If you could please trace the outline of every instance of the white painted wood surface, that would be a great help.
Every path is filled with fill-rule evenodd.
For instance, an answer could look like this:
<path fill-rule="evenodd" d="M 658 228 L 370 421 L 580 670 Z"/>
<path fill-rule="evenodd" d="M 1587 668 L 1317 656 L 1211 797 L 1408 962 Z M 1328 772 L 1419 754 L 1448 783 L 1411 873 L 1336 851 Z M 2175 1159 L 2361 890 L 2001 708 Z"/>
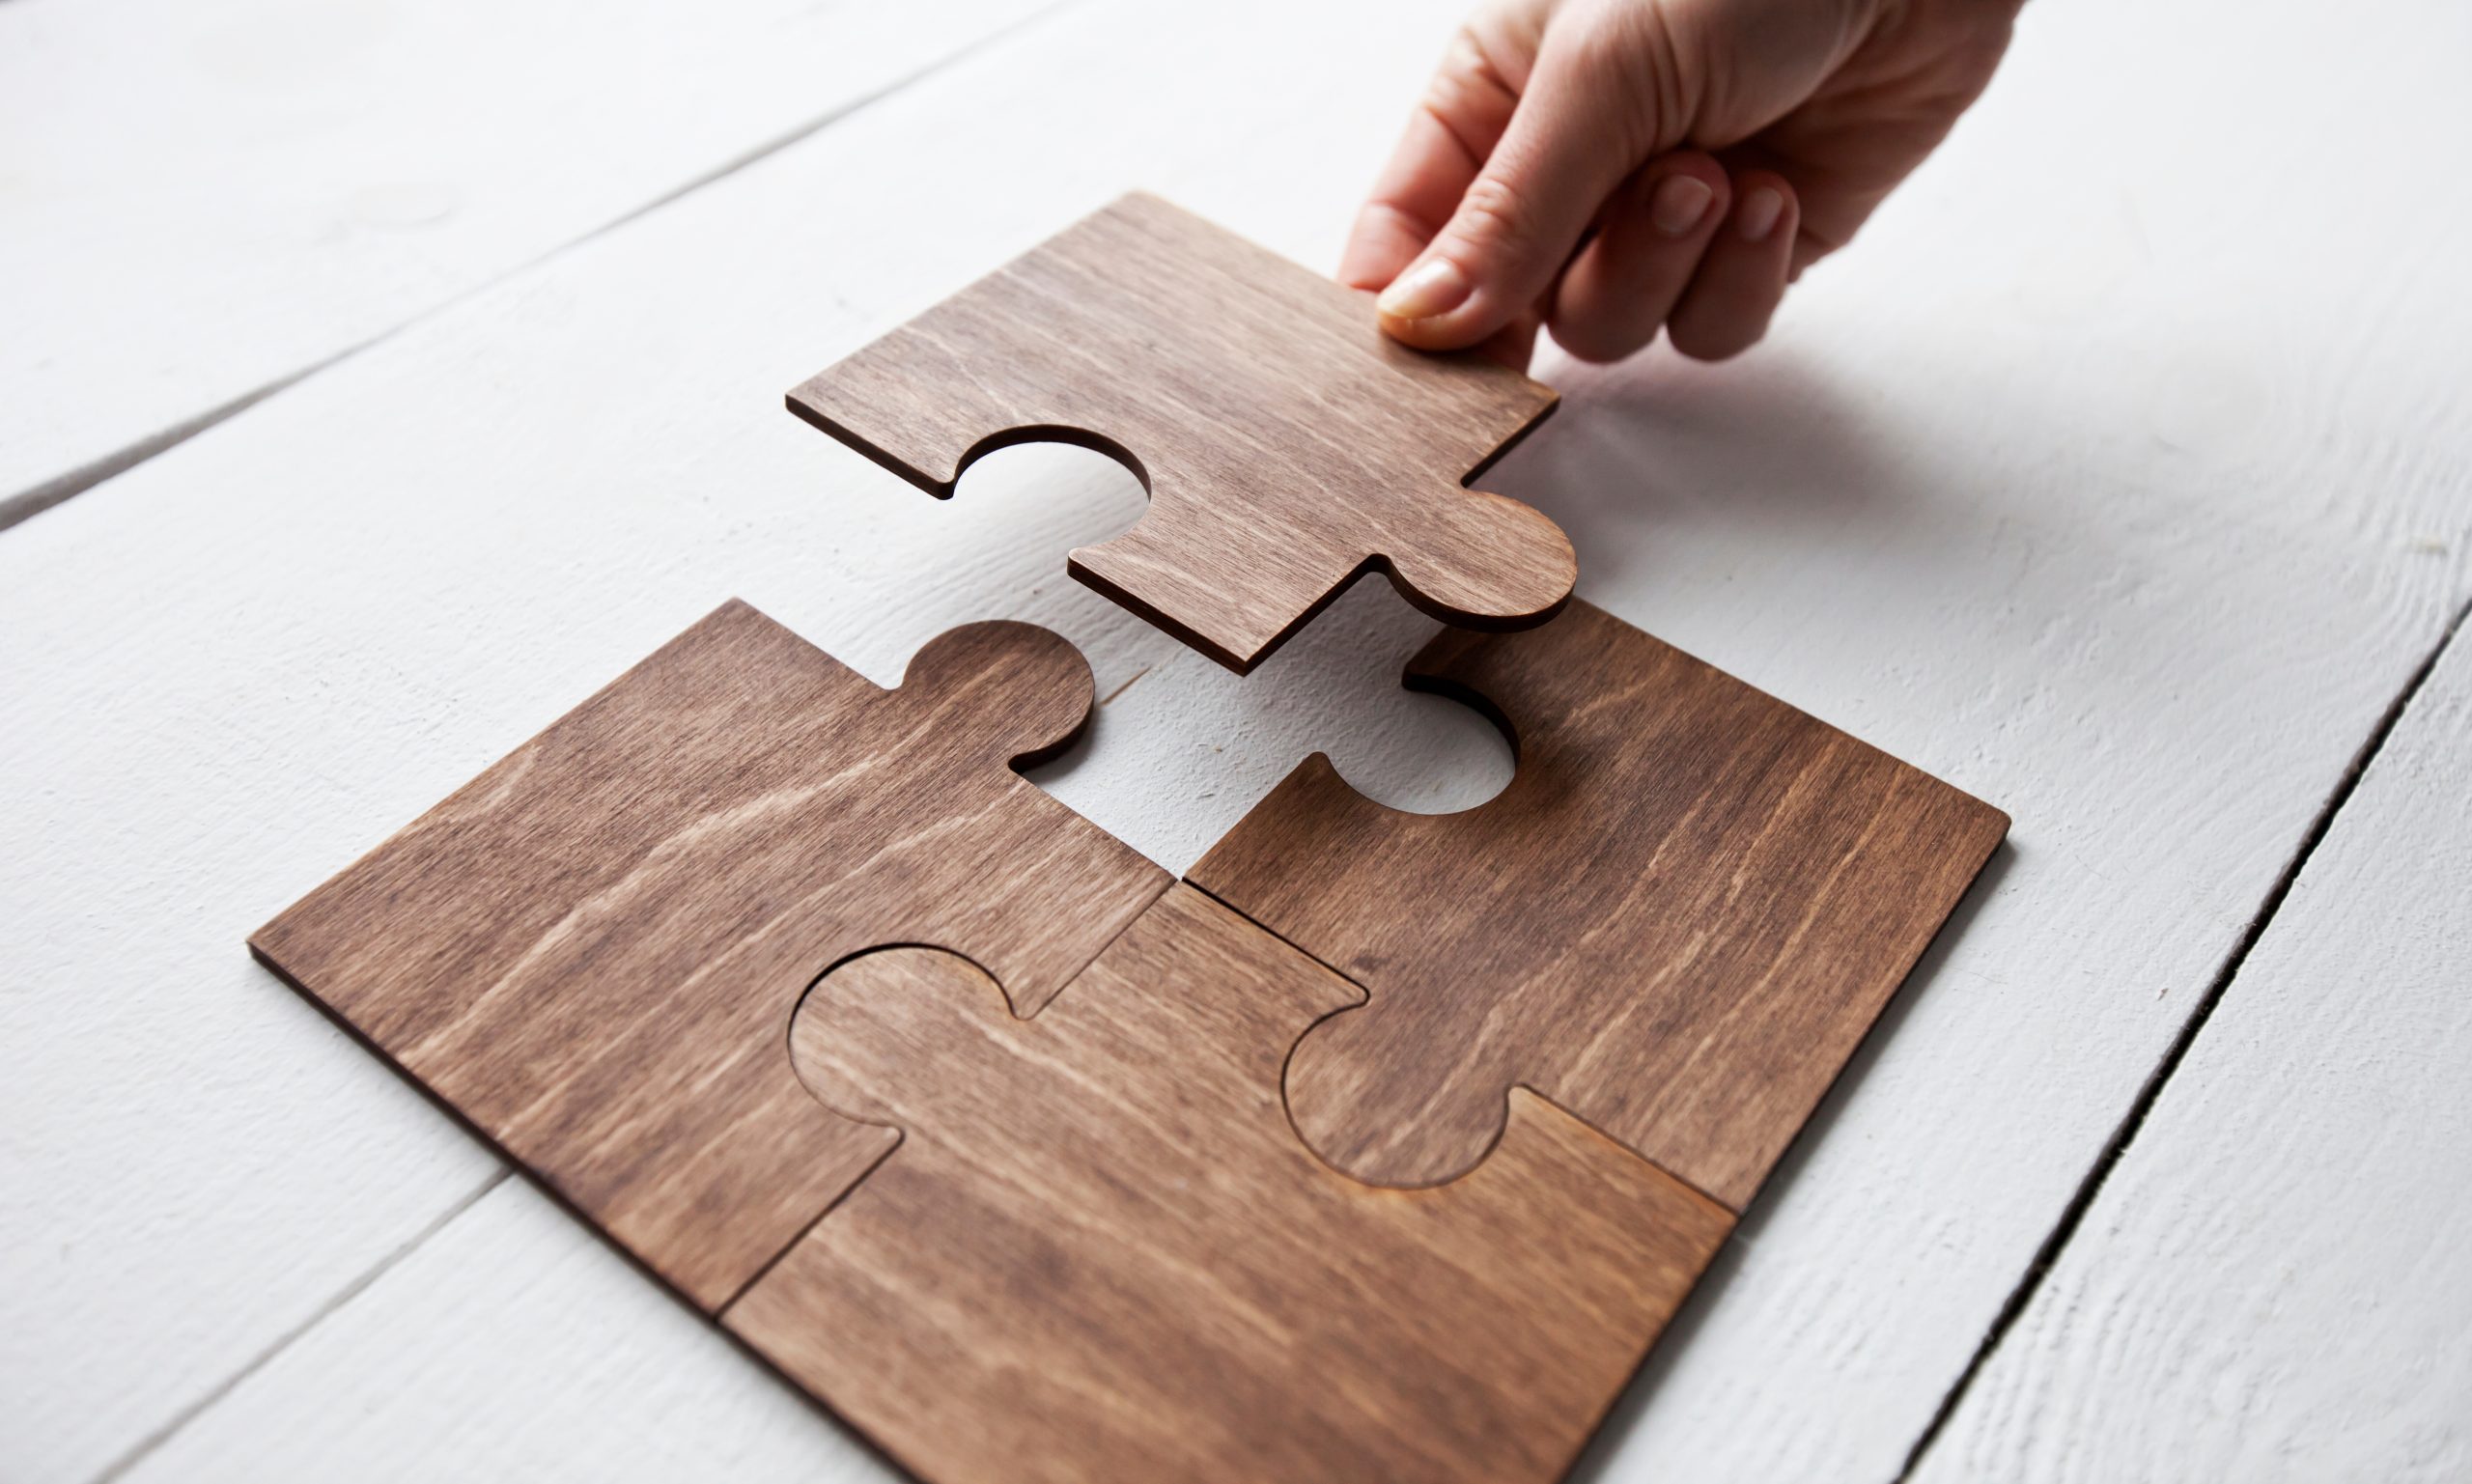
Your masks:
<path fill-rule="evenodd" d="M 966 617 L 1026 616 L 1082 643 L 1113 700 L 1087 746 L 1042 781 L 1169 866 L 1184 866 L 1311 746 L 1394 802 L 1462 803 L 1501 781 L 1500 746 L 1454 707 L 1371 686 L 1427 630 L 1381 587 L 1360 589 L 1256 677 L 1238 683 L 1069 583 L 1060 553 L 1131 521 L 1139 491 L 1093 455 L 1016 450 L 937 506 L 787 417 L 788 384 L 1122 188 L 1146 184 L 1310 263 L 1326 265 L 1456 5 L 1160 7 L 1088 0 L 708 188 L 514 275 L 0 539 L 0 1472 L 45 1478 L 429 1478 L 445 1468 L 581 1479 L 872 1477 L 881 1467 L 753 1364 L 702 1330 L 244 958 L 246 931 L 725 596 L 742 595 L 883 681 L 925 636 Z M 1590 599 L 2010 810 L 2014 843 L 1783 1170 L 1587 1466 L 1598 1479 L 1892 1476 L 2375 720 L 2472 583 L 2472 433 L 2459 414 L 2472 325 L 2446 243 L 2472 216 L 2408 155 L 2360 147 L 2287 102 L 2304 79 L 2414 138 L 2460 137 L 2472 108 L 2450 82 L 2472 18 L 2434 0 L 2352 18 L 2340 38 L 2289 0 L 2226 27 L 2199 0 L 2094 0 L 2031 12 L 2011 70 L 1944 154 L 1850 254 L 1808 277 L 1769 348 L 1713 372 L 1656 355 L 1611 373 L 1546 363 L 1570 405 L 1488 481 L 1564 521 Z M 2334 179 L 2340 210 L 2298 191 Z"/>
<path fill-rule="evenodd" d="M 2464 1234 L 2472 1198 L 2472 637 L 2458 636 L 2402 720 L 2190 1050 L 2033 1302 L 1965 1397 L 1916 1476 L 1925 1484 L 1994 1478 L 2024 1484 L 2198 1480 L 2425 1483 L 2472 1479 L 2472 1274 Z"/>
<path fill-rule="evenodd" d="M 335 355 L 850 106 L 1032 14 L 1047 0 L 699 0 L 691 5 L 644 0 L 14 0 L 0 11 L 0 522 L 140 446 Z"/>

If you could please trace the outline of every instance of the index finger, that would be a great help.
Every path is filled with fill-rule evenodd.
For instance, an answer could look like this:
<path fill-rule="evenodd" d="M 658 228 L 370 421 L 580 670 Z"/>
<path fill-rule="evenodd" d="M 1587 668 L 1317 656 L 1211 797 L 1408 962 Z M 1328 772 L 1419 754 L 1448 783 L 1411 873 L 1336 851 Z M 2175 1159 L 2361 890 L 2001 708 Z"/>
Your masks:
<path fill-rule="evenodd" d="M 1519 99 L 1516 91 L 1498 72 L 1471 35 L 1463 31 L 1454 41 L 1359 215 L 1341 260 L 1338 280 L 1353 289 L 1383 289 L 1428 245 L 1449 219 L 1507 126 Z"/>

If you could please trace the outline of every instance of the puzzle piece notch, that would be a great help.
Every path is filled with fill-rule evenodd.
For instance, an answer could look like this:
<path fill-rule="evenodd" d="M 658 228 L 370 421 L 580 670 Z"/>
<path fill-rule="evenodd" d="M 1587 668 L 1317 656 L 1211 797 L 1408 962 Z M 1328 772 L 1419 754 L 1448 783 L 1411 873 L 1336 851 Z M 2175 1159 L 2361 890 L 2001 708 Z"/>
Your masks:
<path fill-rule="evenodd" d="M 744 603 L 732 602 L 696 625 L 259 932 L 251 949 L 700 1306 L 717 1310 L 891 1146 L 888 1133 L 831 1115 L 800 1086 L 781 1050 L 798 997 L 824 965 L 885 941 L 937 942 L 988 966 L 1034 1011 L 1168 884 L 1166 873 L 1011 771 L 1006 760 L 1061 747 L 1089 715 L 1093 684 L 1080 654 L 1059 637 L 1023 624 L 976 624 L 940 635 L 913 658 L 902 687 L 885 692 Z"/>
<path fill-rule="evenodd" d="M 1365 570 L 1383 570 L 1406 600 L 1445 622 L 1485 630 L 1529 626 L 1549 619 L 1568 598 L 1577 567 L 1567 539 L 1550 519 L 1522 503 L 1464 486 L 1556 406 L 1553 390 L 1474 354 L 1440 356 L 1406 349 L 1380 332 L 1369 300 L 1154 197 L 1129 195 L 803 383 L 788 397 L 792 410 L 898 475 L 945 497 L 971 461 L 996 448 L 1039 438 L 1078 442 L 1116 457 L 1141 478 L 1152 503 L 1130 532 L 1070 555 L 1075 576 L 1240 673 L 1250 670 Z"/>
<path fill-rule="evenodd" d="M 1016 1021 L 983 974 L 947 955 L 895 949 L 852 961 L 818 982 L 793 1022 L 792 1052 L 816 1096 L 843 1112 L 906 1130 L 902 1145 L 722 1316 L 727 1326 L 918 1474 L 940 1482 L 1110 1478 L 1542 1480 L 1560 1476 L 1731 1225 L 1728 1213 L 1539 1099 L 1519 1095 L 1500 1148 L 1464 1181 L 1429 1191 L 1379 1190 L 1329 1169 L 1299 1142 L 1280 1104 L 1279 1066 L 1304 1028 L 1362 996 L 1342 979 L 1189 887 L 1166 894 L 1035 1020 Z"/>
<path fill-rule="evenodd" d="M 1516 772 L 1500 797 L 1459 815 L 1407 815 L 1363 798 L 1318 754 L 1293 771 L 1191 871 L 1187 879 L 1369 990 L 1368 1005 L 1326 1020 L 1299 1043 L 1286 1074 L 1287 1102 L 1301 1135 L 1333 1165 L 1385 1186 L 1426 1186 L 1474 1168 L 1502 1134 L 1505 1091 L 1527 1085 L 1736 1211 L 1747 1202 L 2005 833 L 2005 815 L 1583 602 L 1576 602 L 1550 626 L 1516 635 L 1442 634 L 1410 662 L 1409 684 L 1460 695 L 1501 718 L 1515 743 Z"/>

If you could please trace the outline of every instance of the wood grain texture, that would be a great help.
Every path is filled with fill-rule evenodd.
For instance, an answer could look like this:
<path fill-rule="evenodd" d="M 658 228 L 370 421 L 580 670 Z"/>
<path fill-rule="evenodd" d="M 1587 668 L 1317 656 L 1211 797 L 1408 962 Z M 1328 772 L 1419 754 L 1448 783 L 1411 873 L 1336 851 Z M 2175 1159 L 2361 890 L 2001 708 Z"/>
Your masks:
<path fill-rule="evenodd" d="M 900 1147 L 724 1314 L 725 1324 L 923 1477 L 937 1481 L 1198 1479 L 1520 1481 L 1559 1477 L 1732 1223 L 1727 1212 L 1537 1098 L 1517 1100 L 1502 1146 L 1462 1183 L 1426 1191 L 1379 1190 L 1329 1169 L 1301 1145 L 1279 1104 L 1279 1066 L 1306 1026 L 1362 998 L 1352 985 L 1190 887 L 1173 887 L 1034 1020 L 1016 1020 L 987 976 L 951 956 L 903 949 L 863 956 L 825 977 L 799 1008 L 791 1045 L 801 1078 L 832 1108 L 903 1131 Z"/>
<path fill-rule="evenodd" d="M 1447 1180 L 1474 1166 L 1500 1134 L 1507 1091 L 1529 1086 L 1739 1211 L 2007 830 L 2005 815 L 1581 602 L 1546 628 L 1519 635 L 1443 634 L 1409 664 L 1409 684 L 1457 694 L 1502 717 L 1519 757 L 1516 776 L 1498 798 L 1459 815 L 1406 815 L 1363 799 L 1319 756 L 1306 762 L 1193 869 L 1190 880 L 1370 989 L 1368 1008 L 1331 1019 L 1301 1043 L 1286 1078 L 1297 1128 L 1326 1159 L 1364 1179 L 1400 1186 Z"/>
<path fill-rule="evenodd" d="M 1918 1484 L 2109 1484 L 2113 1481 L 2222 1479 L 2285 1484 L 2346 1480 L 2451 1484 L 2472 1473 L 2472 1252 L 2461 1236 L 2472 1191 L 2472 637 L 2458 630 L 2204 1025 L 2057 1261 L 1912 1474 Z"/>
<path fill-rule="evenodd" d="M 802 1092 L 779 1050 L 801 988 L 838 958 L 886 942 L 935 943 L 988 966 L 1027 1012 L 1052 995 L 1166 884 L 1165 873 L 1010 771 L 1010 761 L 1064 745 L 1082 726 L 1092 700 L 1088 669 L 1068 643 L 1025 624 L 991 623 L 950 630 L 915 656 L 901 688 L 885 692 L 744 603 L 729 603 L 700 623 L 256 934 L 251 948 L 701 1306 L 718 1308 L 889 1146 L 884 1131 L 833 1116 Z"/>
<path fill-rule="evenodd" d="M 1410 602 L 1453 624 L 1495 630 L 1541 623 L 1568 598 L 1576 570 L 1570 546 L 1555 524 L 1526 505 L 1463 486 L 1555 406 L 1552 390 L 1474 353 L 1441 357 L 1407 350 L 1379 332 L 1370 301 L 1145 193 L 1132 193 L 793 390 L 792 410 L 931 492 L 948 496 L 969 462 L 986 450 L 1031 438 L 1080 441 L 1119 456 L 1142 477 L 1152 504 L 1131 532 L 1071 553 L 1073 574 L 1239 672 L 1250 671 L 1367 567 L 1383 569 Z"/>
<path fill-rule="evenodd" d="M 1378 581 L 1243 681 L 1056 572 L 1051 554 L 1125 528 L 1142 496 L 1098 456 L 1017 450 L 975 466 L 957 501 L 935 502 L 778 411 L 781 388 L 1144 182 L 1303 264 L 1334 263 L 1367 182 L 1467 7 L 1458 0 L 1199 8 L 1087 0 L 775 155 L 387 339 L 0 541 L 0 1078 L 12 1136 L 1 1167 L 0 1450 L 18 1475 L 82 1480 L 219 1397 L 126 1475 L 140 1484 L 590 1475 L 602 1484 L 894 1478 L 522 1181 L 467 1205 L 499 1163 L 235 947 L 252 928 L 733 592 L 885 686 L 935 631 L 982 617 L 1028 618 L 1072 637 L 1115 700 L 1050 790 L 1170 869 L 1183 869 L 1315 746 L 1352 779 L 1443 777 L 1450 760 L 1393 715 L 1459 710 L 1388 685 L 1424 635 Z M 1589 601 L 2014 813 L 2014 833 L 1786 1159 L 1607 1431 L 1590 1480 L 1733 1484 L 1892 1478 L 2370 730 L 2467 591 L 2472 315 L 2456 244 L 2472 194 L 2433 192 L 2418 152 L 2366 153 L 2277 96 L 2313 75 L 2414 139 L 2465 135 L 2467 7 L 2416 0 L 2346 16 L 2275 0 L 2232 28 L 2198 0 L 2036 7 L 1984 103 L 1853 249 L 1803 280 L 1758 351 L 1712 368 L 1656 350 L 1615 369 L 1545 360 L 1564 406 L 1482 483 L 1545 509 L 1587 555 Z M 1362 681 L 1325 686 L 1334 618 L 1381 617 Z M 2377 1138 L 2397 1085 L 2368 1078 L 2325 1110 Z M 2298 213 L 2261 178 L 2344 180 L 2346 210 Z M 2399 1237 L 2446 1231 L 2443 1203 L 2390 1205 Z M 100 16 L 91 6 L 16 0 L 7 16 Z M 2121 79 L 2112 107 L 2078 106 L 2095 74 Z M 2192 93 L 2186 56 L 2222 59 Z"/>

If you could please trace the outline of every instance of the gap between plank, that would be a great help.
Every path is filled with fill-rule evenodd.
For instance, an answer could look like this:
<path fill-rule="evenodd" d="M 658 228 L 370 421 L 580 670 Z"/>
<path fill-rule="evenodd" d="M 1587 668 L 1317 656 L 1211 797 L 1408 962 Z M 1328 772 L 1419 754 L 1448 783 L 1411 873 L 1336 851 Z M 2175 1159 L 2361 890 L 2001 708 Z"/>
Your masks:
<path fill-rule="evenodd" d="M 344 1308 L 467 1210 L 503 1184 L 514 1174 L 512 1166 L 502 1165 L 491 1177 L 434 1218 L 246 1361 L 243 1365 L 180 1411 L 96 1474 L 90 1484 L 113 1484 L 126 1475 L 199 1416 L 216 1405 L 325 1319 Z"/>
<path fill-rule="evenodd" d="M 1895 1484 L 1907 1484 L 1962 1403 L 1979 1375 L 2022 1316 L 2149 1118 L 2166 1084 L 2172 1079 L 2337 818 L 2472 611 L 2472 602 L 2458 608 L 2374 727 L 2311 823 L 2309 829 L 2213 978 L 2194 1012 L 2184 1022 L 1994 1319 L 1980 1343 L 1915 1442 L 1895 1478 Z"/>
<path fill-rule="evenodd" d="M 0 499 L 0 531 L 102 483 L 228 419 L 352 352 L 348 349 L 262 385 L 236 398 L 13 495 Z"/>
<path fill-rule="evenodd" d="M 1083 0 L 1057 0 L 815 118 L 740 153 L 604 222 L 410 314 L 390 326 L 209 409 L 27 489 L 0 498 L 0 530 L 4 530 L 94 488 L 186 441 L 304 379 L 392 338 L 410 327 L 455 308 L 563 254 L 619 229 L 811 137 L 826 128 L 1048 20 Z"/>

